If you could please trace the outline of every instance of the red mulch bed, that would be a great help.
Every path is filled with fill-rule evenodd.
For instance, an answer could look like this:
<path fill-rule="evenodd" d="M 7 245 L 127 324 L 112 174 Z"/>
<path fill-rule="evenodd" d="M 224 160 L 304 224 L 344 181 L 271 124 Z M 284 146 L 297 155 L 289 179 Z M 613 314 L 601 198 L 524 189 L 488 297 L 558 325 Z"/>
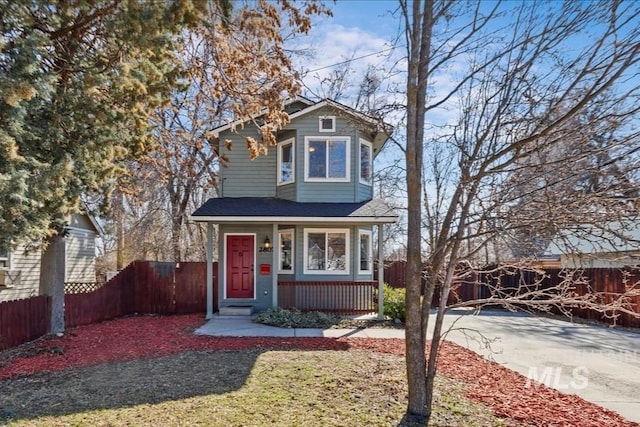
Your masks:
<path fill-rule="evenodd" d="M 361 349 L 404 356 L 404 341 L 396 339 L 320 338 L 240 338 L 197 336 L 191 332 L 203 323 L 202 315 L 185 315 L 164 317 L 154 316 L 129 317 L 77 328 L 67 332 L 64 337 L 44 339 L 0 354 L 0 381 L 13 377 L 43 372 L 56 372 L 70 368 L 164 356 L 191 350 L 238 350 L 254 348 L 278 349 L 325 350 Z M 490 362 L 475 353 L 446 341 L 440 349 L 438 373 L 448 377 L 465 381 L 467 397 L 491 407 L 498 416 L 524 422 L 529 425 L 542 426 L 640 426 L 640 424 L 627 421 L 617 414 L 573 395 L 564 394 L 545 386 L 525 388 L 526 378 L 495 363 Z"/>

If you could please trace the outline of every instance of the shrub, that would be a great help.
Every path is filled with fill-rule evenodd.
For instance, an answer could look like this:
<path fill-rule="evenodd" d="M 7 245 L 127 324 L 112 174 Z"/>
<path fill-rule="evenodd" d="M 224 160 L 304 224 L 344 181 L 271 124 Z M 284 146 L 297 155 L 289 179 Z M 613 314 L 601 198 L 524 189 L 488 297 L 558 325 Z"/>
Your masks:
<path fill-rule="evenodd" d="M 394 288 L 385 282 L 383 290 L 383 295 L 384 299 L 383 303 L 384 315 L 394 319 L 398 319 L 404 322 L 406 318 L 406 311 L 405 290 L 402 288 Z"/>
<path fill-rule="evenodd" d="M 301 312 L 297 310 L 289 310 L 278 308 L 274 308 L 259 314 L 254 318 L 253 322 L 274 326 L 288 328 L 327 328 L 339 323 L 342 317 L 336 314 L 315 311 L 311 312 Z"/>

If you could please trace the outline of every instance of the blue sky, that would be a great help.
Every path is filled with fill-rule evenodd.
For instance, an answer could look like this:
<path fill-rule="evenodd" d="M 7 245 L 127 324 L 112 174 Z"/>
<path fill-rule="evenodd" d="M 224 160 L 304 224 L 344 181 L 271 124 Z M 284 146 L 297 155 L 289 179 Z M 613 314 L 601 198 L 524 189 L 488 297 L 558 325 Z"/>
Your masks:
<path fill-rule="evenodd" d="M 307 71 L 312 70 L 305 80 L 307 86 L 313 89 L 317 87 L 317 82 L 331 73 L 334 69 L 332 65 L 354 58 L 371 55 L 367 57 L 353 61 L 354 77 L 362 75 L 369 64 L 382 71 L 390 65 L 388 59 L 375 53 L 382 51 L 388 51 L 398 33 L 398 18 L 391 15 L 392 11 L 396 9 L 398 4 L 396 0 L 340 0 L 334 4 L 326 2 L 333 12 L 333 17 L 316 17 L 309 35 L 305 37 L 298 37 L 293 44 L 298 48 L 304 49 L 313 53 L 313 57 L 299 59 L 299 67 Z"/>

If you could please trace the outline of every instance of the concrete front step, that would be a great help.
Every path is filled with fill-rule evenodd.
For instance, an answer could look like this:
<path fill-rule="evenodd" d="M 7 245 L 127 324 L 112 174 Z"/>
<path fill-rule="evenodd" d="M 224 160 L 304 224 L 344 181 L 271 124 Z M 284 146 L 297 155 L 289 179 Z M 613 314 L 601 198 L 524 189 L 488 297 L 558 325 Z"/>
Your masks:
<path fill-rule="evenodd" d="M 251 316 L 253 313 L 253 307 L 249 306 L 228 306 L 226 307 L 221 307 L 219 310 L 219 316 Z"/>

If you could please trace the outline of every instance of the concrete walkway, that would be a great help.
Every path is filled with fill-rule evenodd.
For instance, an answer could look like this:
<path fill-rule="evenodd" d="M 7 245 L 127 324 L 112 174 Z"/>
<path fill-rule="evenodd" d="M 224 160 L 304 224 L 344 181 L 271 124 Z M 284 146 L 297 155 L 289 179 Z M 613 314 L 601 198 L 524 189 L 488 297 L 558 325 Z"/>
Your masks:
<path fill-rule="evenodd" d="M 320 337 L 337 338 L 341 337 L 358 338 L 393 338 L 404 339 L 404 329 L 377 328 L 357 329 L 327 329 L 305 328 L 282 328 L 265 325 L 252 322 L 251 316 L 217 316 L 217 315 L 195 331 L 195 334 L 217 336 L 246 337 Z"/>
<path fill-rule="evenodd" d="M 500 311 L 484 311 L 477 315 L 470 311 L 461 310 L 448 313 L 445 317 L 444 327 L 448 331 L 446 339 L 478 353 L 527 377 L 522 387 L 536 387 L 534 380 L 569 394 L 576 394 L 584 399 L 617 412 L 631 421 L 640 422 L 640 332 L 616 329 L 602 326 L 572 323 L 564 320 L 531 316 L 524 313 L 512 313 Z M 197 334 L 217 336 L 294 337 L 404 338 L 404 331 L 400 329 L 369 328 L 360 330 L 352 329 L 285 329 L 253 323 L 250 317 L 216 317 L 196 330 Z"/>

